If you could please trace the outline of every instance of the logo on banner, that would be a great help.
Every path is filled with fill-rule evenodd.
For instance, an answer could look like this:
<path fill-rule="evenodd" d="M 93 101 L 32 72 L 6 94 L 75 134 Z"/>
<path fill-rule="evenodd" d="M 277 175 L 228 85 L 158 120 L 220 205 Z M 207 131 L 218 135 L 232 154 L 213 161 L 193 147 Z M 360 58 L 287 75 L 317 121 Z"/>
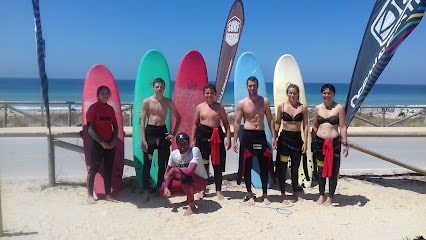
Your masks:
<path fill-rule="evenodd" d="M 402 20 L 407 18 L 406 14 L 407 10 L 412 11 L 418 6 L 419 0 L 404 1 L 405 0 L 388 0 L 382 7 L 372 24 L 370 31 L 372 35 L 381 46 L 385 45 L 392 37 L 397 29 L 401 24 Z"/>
<path fill-rule="evenodd" d="M 241 21 L 238 17 L 234 16 L 228 21 L 226 28 L 225 41 L 229 46 L 232 46 L 238 43 L 240 37 L 241 31 Z"/>

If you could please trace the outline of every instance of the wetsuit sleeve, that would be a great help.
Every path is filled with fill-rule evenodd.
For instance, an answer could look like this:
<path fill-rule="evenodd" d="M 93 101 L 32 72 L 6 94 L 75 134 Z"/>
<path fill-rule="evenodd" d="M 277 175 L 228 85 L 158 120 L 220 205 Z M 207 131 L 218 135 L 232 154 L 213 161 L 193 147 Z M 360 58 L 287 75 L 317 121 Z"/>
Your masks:
<path fill-rule="evenodd" d="M 119 132 L 118 125 L 119 124 L 115 123 L 113 125 L 113 132 L 112 141 L 116 140 L 118 136 L 118 130 Z"/>
<path fill-rule="evenodd" d="M 170 184 L 172 180 L 172 178 L 167 176 L 169 175 L 169 171 L 173 171 L 173 168 L 171 166 L 167 166 L 165 173 L 164 180 L 165 178 L 165 183 L 166 185 L 164 186 L 170 186 Z"/>
<path fill-rule="evenodd" d="M 88 132 L 89 136 L 91 136 L 94 140 L 100 144 L 103 142 L 103 139 L 97 134 L 93 128 L 93 123 L 89 122 L 88 125 Z"/>
<path fill-rule="evenodd" d="M 192 176 L 194 173 L 197 166 L 197 163 L 191 161 L 188 167 L 186 168 L 180 168 L 180 169 L 185 175 Z"/>

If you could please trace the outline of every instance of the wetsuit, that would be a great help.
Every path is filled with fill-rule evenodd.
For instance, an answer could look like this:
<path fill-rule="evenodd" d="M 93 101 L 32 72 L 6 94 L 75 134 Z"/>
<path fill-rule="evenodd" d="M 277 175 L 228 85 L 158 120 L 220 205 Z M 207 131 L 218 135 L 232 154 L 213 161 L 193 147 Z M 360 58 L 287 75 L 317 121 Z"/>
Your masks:
<path fill-rule="evenodd" d="M 293 132 L 295 131 L 288 131 L 282 130 L 278 139 L 277 145 L 276 168 L 276 172 L 278 177 L 281 193 L 285 193 L 285 183 L 288 164 L 289 156 L 291 160 L 291 172 L 292 188 L 293 192 L 297 192 L 298 184 L 298 170 L 300 165 L 302 152 L 303 141 L 301 135 L 301 131 Z M 283 112 L 281 117 L 283 121 L 290 122 L 303 122 L 303 113 L 301 112 L 297 113 L 293 118 L 288 112 Z"/>
<path fill-rule="evenodd" d="M 88 175 L 89 180 L 88 183 L 88 191 L 89 195 L 92 195 L 93 191 L 95 175 L 99 170 L 103 160 L 104 163 L 103 170 L 103 175 L 105 191 L 107 195 L 111 193 L 112 170 L 115 154 L 115 148 L 111 149 L 104 149 L 99 142 L 92 137 L 92 142 L 90 150 L 91 161 L 90 162 L 90 169 Z M 90 106 L 86 114 L 86 117 L 89 128 L 92 128 L 95 133 L 102 141 L 109 142 L 116 136 L 117 132 L 114 132 L 112 126 L 117 126 L 117 122 L 114 110 L 110 105 L 99 102 L 96 102 Z"/>
<path fill-rule="evenodd" d="M 160 186 L 164 179 L 165 170 L 166 166 L 170 153 L 170 148 L 171 142 L 165 139 L 168 133 L 167 129 L 165 125 L 161 126 L 147 125 L 146 128 L 146 140 L 148 144 L 148 151 L 144 153 L 143 176 L 143 186 L 144 190 L 149 190 L 149 189 L 154 191 Z M 152 163 L 153 153 L 155 149 L 158 149 L 158 176 L 157 187 L 153 187 L 150 183 L 150 171 Z"/>
<path fill-rule="evenodd" d="M 273 179 L 273 172 L 272 153 L 267 146 L 266 136 L 264 130 L 249 130 L 243 129 L 241 139 L 240 137 L 241 145 L 240 143 L 239 162 L 239 166 L 237 178 L 237 184 L 240 184 L 243 177 L 248 194 L 252 192 L 251 187 L 251 178 L 252 160 L 255 155 L 258 159 L 260 170 L 260 176 L 262 184 L 262 188 L 263 194 L 267 193 L 268 176 L 268 172 Z"/>
<path fill-rule="evenodd" d="M 325 195 L 325 189 L 326 179 L 329 178 L 329 197 L 333 198 L 336 189 L 340 166 L 340 161 L 341 143 L 340 136 L 333 139 L 324 139 L 316 136 L 314 140 L 313 149 L 316 158 L 318 169 L 318 182 L 320 195 L 323 196 Z M 324 118 L 320 116 L 316 116 L 319 124 L 328 123 L 335 125 L 339 125 L 339 120 L 338 116 L 333 116 L 328 118 Z"/>
<path fill-rule="evenodd" d="M 209 156 L 211 155 L 213 170 L 214 168 L 214 176 L 216 191 L 222 191 L 222 178 L 223 180 L 222 172 L 225 172 L 226 152 L 224 142 L 225 135 L 221 127 L 214 128 L 207 126 L 203 125 L 199 125 L 196 130 L 195 137 L 196 135 L 196 146 L 200 149 L 204 165 L 206 169 L 206 172 L 209 172 Z"/>

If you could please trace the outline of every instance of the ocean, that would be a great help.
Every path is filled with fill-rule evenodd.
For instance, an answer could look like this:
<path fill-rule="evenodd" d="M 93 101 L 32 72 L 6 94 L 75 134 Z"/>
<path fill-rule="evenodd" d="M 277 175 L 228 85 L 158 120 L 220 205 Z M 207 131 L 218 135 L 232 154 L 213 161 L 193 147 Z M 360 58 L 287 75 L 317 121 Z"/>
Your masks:
<path fill-rule="evenodd" d="M 406 106 L 408 105 L 413 106 L 426 105 L 426 85 L 381 84 L 376 84 L 370 92 L 362 106 L 396 106 L 401 105 Z M 40 80 L 36 78 L 0 78 L 0 101 L 41 101 L 41 95 Z M 81 102 L 84 79 L 55 79 L 53 78 L 49 80 L 49 101 L 65 101 L 79 103 Z M 120 92 L 121 103 L 133 103 L 134 80 L 117 80 L 117 84 Z M 322 102 L 320 90 L 323 83 L 305 83 L 305 89 L 307 96 L 308 106 L 316 105 Z M 347 94 L 349 87 L 349 83 L 334 83 L 336 90 L 335 101 L 344 105 L 346 101 Z M 222 103 L 226 105 L 233 104 L 233 82 L 229 82 L 227 87 L 225 93 Z M 273 98 L 273 86 L 272 82 L 267 82 L 267 96 L 270 100 L 272 105 L 274 105 Z M 165 86 L 173 88 L 173 83 L 172 86 Z"/>

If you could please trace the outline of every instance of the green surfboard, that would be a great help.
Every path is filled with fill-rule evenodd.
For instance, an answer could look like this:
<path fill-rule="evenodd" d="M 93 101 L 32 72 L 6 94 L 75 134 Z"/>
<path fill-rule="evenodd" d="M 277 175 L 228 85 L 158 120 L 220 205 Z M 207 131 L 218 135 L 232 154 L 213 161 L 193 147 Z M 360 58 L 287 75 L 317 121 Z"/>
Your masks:
<path fill-rule="evenodd" d="M 143 100 L 153 95 L 154 93 L 152 86 L 153 79 L 160 77 L 165 81 L 166 85 L 164 96 L 171 99 L 171 83 L 169 70 L 167 62 L 163 54 L 159 50 L 152 49 L 145 53 L 140 62 L 134 88 L 134 97 L 132 113 L 132 144 L 133 148 L 134 164 L 138 186 L 143 192 L 143 183 L 142 179 L 144 159 L 142 150 L 141 127 L 145 127 L 145 125 L 141 126 L 140 119 L 142 104 Z M 153 186 L 157 186 L 158 176 L 158 168 L 157 149 L 154 152 L 150 174 L 151 172 L 151 182 Z M 171 115 L 169 111 L 166 121 L 166 127 L 170 130 Z"/>

